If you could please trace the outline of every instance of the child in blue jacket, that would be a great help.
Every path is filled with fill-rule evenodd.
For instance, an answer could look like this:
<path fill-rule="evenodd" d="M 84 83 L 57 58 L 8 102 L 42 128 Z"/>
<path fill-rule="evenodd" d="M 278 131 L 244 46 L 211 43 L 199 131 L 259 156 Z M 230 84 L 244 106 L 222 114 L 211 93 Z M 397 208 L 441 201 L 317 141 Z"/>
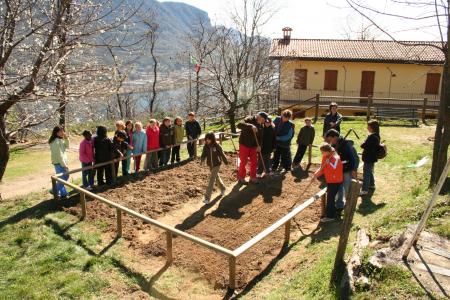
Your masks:
<path fill-rule="evenodd" d="M 140 163 L 142 155 L 146 152 L 147 148 L 147 137 L 146 133 L 142 129 L 142 123 L 140 122 L 136 122 L 135 125 L 135 130 L 133 133 L 132 146 L 133 144 L 133 155 L 138 155 L 134 157 L 135 165 L 135 172 L 138 173 L 140 169 Z"/>

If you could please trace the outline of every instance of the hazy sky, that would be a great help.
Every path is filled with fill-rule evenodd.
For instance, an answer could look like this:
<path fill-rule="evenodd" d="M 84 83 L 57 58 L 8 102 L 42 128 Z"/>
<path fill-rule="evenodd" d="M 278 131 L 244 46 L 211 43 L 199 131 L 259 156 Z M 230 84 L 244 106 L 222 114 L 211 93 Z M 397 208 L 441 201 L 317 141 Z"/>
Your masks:
<path fill-rule="evenodd" d="M 288 26 L 293 28 L 292 38 L 345 38 L 346 34 L 352 31 L 349 27 L 356 28 L 370 23 L 349 7 L 345 0 L 269 0 L 270 4 L 277 8 L 277 12 L 263 29 L 263 34 L 272 37 L 281 37 L 281 28 Z M 440 40 L 436 25 L 436 18 L 430 18 L 423 22 L 402 20 L 395 18 L 388 18 L 370 13 L 371 17 L 395 34 L 396 39 L 407 40 Z M 240 0 L 174 0 L 178 2 L 183 2 L 197 7 L 207 12 L 213 23 L 228 25 L 227 12 L 233 4 Z M 432 8 L 423 7 L 409 8 L 402 5 L 392 5 L 389 0 L 366 0 L 366 3 L 386 11 L 405 14 L 415 17 L 433 14 Z M 388 39 L 373 26 L 370 30 L 370 36 L 379 39 Z M 352 38 L 356 38 L 355 32 Z"/>

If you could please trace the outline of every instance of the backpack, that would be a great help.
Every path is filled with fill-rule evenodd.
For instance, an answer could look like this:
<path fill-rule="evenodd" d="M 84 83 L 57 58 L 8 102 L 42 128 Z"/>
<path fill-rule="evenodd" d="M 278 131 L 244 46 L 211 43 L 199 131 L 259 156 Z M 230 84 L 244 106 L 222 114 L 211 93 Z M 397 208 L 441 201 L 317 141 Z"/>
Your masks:
<path fill-rule="evenodd" d="M 384 159 L 387 155 L 387 146 L 383 143 L 385 142 L 381 142 L 378 147 L 377 150 L 376 155 L 377 159 Z"/>

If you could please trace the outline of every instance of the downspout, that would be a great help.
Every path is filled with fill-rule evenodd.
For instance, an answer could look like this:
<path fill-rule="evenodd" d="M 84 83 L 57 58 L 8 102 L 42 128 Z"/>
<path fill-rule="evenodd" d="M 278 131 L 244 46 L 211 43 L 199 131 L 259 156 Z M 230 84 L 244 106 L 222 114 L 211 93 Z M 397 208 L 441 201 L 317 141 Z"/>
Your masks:
<path fill-rule="evenodd" d="M 392 70 L 388 67 L 386 67 L 390 73 L 389 83 L 388 92 L 388 98 L 390 98 L 391 94 L 391 90 L 392 78 L 394 74 Z"/>
<path fill-rule="evenodd" d="M 342 66 L 344 70 L 344 76 L 343 91 L 343 97 L 345 97 L 346 89 L 346 84 L 347 74 L 347 70 L 345 66 L 345 65 Z"/>

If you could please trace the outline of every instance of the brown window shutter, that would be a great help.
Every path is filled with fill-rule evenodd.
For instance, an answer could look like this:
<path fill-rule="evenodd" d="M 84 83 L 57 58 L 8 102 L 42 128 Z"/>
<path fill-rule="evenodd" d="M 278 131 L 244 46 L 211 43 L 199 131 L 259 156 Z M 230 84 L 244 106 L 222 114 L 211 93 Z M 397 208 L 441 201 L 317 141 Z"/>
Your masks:
<path fill-rule="evenodd" d="M 426 83 L 425 90 L 425 94 L 432 94 L 436 95 L 439 94 L 439 89 L 441 73 L 427 73 Z"/>
<path fill-rule="evenodd" d="M 307 89 L 307 69 L 295 69 L 294 74 L 294 89 Z"/>
<path fill-rule="evenodd" d="M 325 90 L 337 90 L 337 81 L 338 71 L 336 70 L 325 70 L 324 91 Z"/>

